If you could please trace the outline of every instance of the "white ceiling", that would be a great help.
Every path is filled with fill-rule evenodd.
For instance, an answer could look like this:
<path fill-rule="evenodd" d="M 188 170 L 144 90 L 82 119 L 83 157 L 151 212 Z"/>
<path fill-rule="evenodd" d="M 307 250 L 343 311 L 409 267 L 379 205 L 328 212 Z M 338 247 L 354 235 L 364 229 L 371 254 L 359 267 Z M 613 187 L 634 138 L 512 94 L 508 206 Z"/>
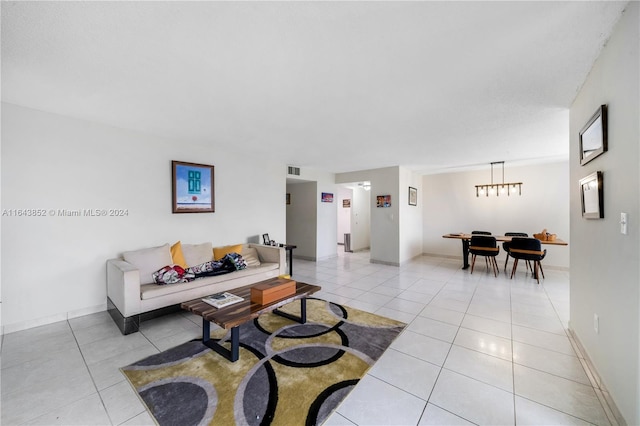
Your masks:
<path fill-rule="evenodd" d="M 519 163 L 567 159 L 569 154 L 569 107 L 622 12 L 627 2 L 103 2 L 2 2 L 2 101 L 174 139 L 209 144 L 216 150 L 234 146 L 294 165 L 341 172 L 400 165 L 424 174 L 504 160 Z"/>

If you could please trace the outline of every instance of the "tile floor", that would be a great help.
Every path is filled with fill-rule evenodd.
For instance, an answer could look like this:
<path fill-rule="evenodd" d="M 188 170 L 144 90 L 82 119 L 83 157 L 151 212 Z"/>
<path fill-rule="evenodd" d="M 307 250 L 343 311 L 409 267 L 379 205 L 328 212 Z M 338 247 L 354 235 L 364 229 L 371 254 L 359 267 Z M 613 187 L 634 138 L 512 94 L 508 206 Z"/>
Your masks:
<path fill-rule="evenodd" d="M 539 286 L 522 267 L 512 281 L 503 272 L 496 278 L 481 265 L 473 274 L 461 269 L 461 260 L 422 256 L 400 267 L 370 264 L 368 253 L 342 253 L 339 247 L 339 257 L 319 262 L 294 260 L 294 279 L 321 285 L 320 297 L 406 322 L 408 326 L 324 425 L 568 425 L 616 425 L 615 421 L 592 377 L 565 331 L 569 314 L 569 273 L 563 271 L 545 270 L 546 278 Z M 201 335 L 200 319 L 188 313 L 178 313 L 144 322 L 139 333 L 123 337 L 106 312 L 86 316 L 3 336 L 1 347 L 1 425 L 150 425 L 154 423 L 119 370 L 123 366 Z"/>

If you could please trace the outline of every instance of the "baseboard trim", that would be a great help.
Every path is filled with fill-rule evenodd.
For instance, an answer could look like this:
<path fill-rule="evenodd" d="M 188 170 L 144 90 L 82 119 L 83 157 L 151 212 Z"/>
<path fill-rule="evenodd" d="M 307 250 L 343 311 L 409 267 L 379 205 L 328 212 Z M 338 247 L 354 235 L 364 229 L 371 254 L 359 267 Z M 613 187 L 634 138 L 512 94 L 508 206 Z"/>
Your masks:
<path fill-rule="evenodd" d="M 308 256 L 298 255 L 294 254 L 293 257 L 294 260 L 298 259 L 303 260 L 312 261 L 316 261 L 316 258 L 312 256 Z"/>
<path fill-rule="evenodd" d="M 370 263 L 376 264 L 380 264 L 384 265 L 400 267 L 400 263 L 398 262 L 391 262 L 374 259 L 370 259 Z"/>
<path fill-rule="evenodd" d="M 422 253 L 422 256 L 434 257 L 438 258 L 453 259 L 459 259 L 461 262 L 462 260 L 462 256 L 460 255 L 448 255 L 432 253 Z"/>
<path fill-rule="evenodd" d="M 575 350 L 592 385 L 596 392 L 597 396 L 605 410 L 607 416 L 612 425 L 627 426 L 627 422 L 622 415 L 606 387 L 593 363 L 589 357 L 584 347 L 572 328 L 567 329 L 570 341 Z"/>

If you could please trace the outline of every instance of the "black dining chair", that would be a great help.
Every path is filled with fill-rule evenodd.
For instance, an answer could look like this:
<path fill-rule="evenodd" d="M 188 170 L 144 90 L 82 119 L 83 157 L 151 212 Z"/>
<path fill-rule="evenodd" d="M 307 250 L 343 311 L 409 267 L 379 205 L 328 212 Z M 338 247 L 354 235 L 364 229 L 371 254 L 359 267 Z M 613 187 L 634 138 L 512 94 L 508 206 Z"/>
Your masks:
<path fill-rule="evenodd" d="M 495 258 L 499 252 L 499 248 L 495 237 L 486 235 L 472 235 L 470 240 L 469 251 L 472 255 L 471 275 L 473 272 L 477 254 L 478 255 L 483 256 L 490 262 L 494 272 L 494 276 L 497 276 L 499 269 Z"/>
<path fill-rule="evenodd" d="M 546 249 L 542 251 L 540 240 L 533 238 L 513 237 L 509 247 L 509 254 L 514 260 L 511 278 L 512 279 L 516 271 L 519 259 L 521 259 L 534 262 L 534 266 L 532 271 L 539 285 L 539 279 L 538 268 L 544 279 L 544 272 L 542 268 L 541 261 L 546 255 Z"/>
<path fill-rule="evenodd" d="M 488 236 L 492 235 L 492 233 L 488 231 L 481 231 L 475 230 L 470 233 L 473 235 L 488 235 Z M 488 269 L 489 264 L 488 263 L 487 257 L 485 257 L 485 263 Z"/>
<path fill-rule="evenodd" d="M 504 269 L 506 273 L 506 271 L 507 264 L 509 257 L 509 248 L 510 242 L 506 241 L 507 242 L 503 242 L 502 247 L 506 254 L 505 259 L 505 264 Z M 507 232 L 503 235 L 507 236 L 516 237 L 528 237 L 528 233 L 512 232 Z M 526 266 L 529 266 L 528 262 Z"/>

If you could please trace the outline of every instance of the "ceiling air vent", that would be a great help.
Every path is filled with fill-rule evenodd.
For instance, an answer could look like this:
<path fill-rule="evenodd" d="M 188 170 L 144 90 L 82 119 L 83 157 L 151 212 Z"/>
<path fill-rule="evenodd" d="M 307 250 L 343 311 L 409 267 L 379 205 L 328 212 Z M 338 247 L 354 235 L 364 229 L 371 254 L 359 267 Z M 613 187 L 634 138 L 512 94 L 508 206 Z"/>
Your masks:
<path fill-rule="evenodd" d="M 300 167 L 288 166 L 288 169 L 287 174 L 290 175 L 300 176 Z"/>

